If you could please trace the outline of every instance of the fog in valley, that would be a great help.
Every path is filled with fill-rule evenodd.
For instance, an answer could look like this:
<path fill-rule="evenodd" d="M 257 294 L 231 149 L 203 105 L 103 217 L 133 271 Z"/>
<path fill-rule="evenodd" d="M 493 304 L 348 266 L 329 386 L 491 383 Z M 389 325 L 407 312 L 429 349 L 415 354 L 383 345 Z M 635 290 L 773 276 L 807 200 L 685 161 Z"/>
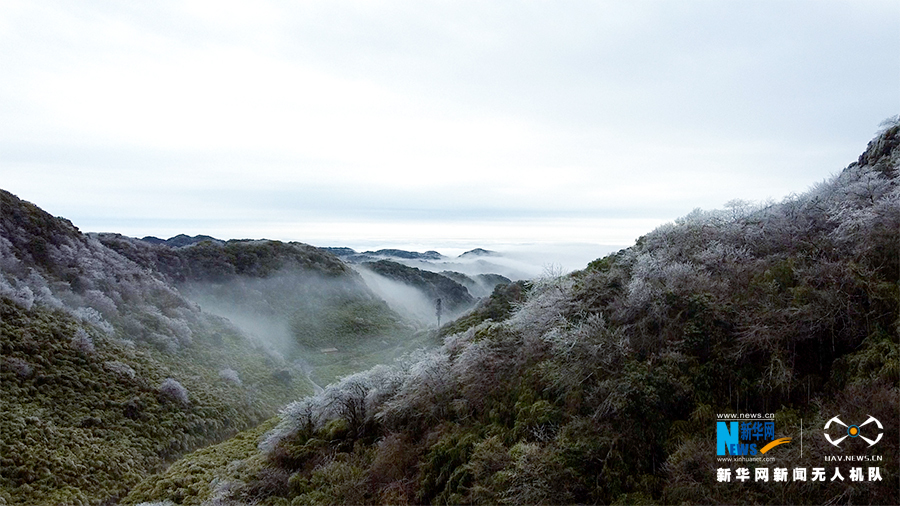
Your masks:
<path fill-rule="evenodd" d="M 444 256 L 439 260 L 404 259 L 391 259 L 409 266 L 434 272 L 451 271 L 462 273 L 472 277 L 482 274 L 498 274 L 513 280 L 527 280 L 542 276 L 548 271 L 568 272 L 584 268 L 589 262 L 625 247 L 624 245 L 616 245 L 576 243 L 517 244 L 477 245 L 484 249 L 485 253 L 479 254 L 471 254 L 472 249 L 462 250 L 457 246 L 444 249 L 436 248 Z"/>
<path fill-rule="evenodd" d="M 331 278 L 299 270 L 284 270 L 267 277 L 234 276 L 225 280 L 185 282 L 178 287 L 183 295 L 200 306 L 203 311 L 225 318 L 272 353 L 292 361 L 303 360 L 304 355 L 336 347 L 325 335 L 331 335 L 341 324 L 335 322 L 334 309 L 353 301 L 382 302 L 401 319 L 404 332 L 415 329 L 434 329 L 437 323 L 436 298 L 417 287 L 379 274 L 360 264 L 350 264 L 359 279 Z M 614 246 L 603 246 L 583 244 L 545 245 L 508 245 L 502 250 L 473 249 L 452 256 L 442 254 L 440 259 L 429 260 L 388 257 L 383 258 L 415 268 L 440 274 L 461 282 L 475 300 L 489 296 L 496 282 L 489 283 L 489 275 L 500 275 L 513 281 L 533 279 L 547 275 L 556 275 L 583 267 L 590 261 L 618 249 Z M 443 304 L 441 322 L 448 322 L 462 315 L 475 304 L 454 310 Z M 367 323 L 364 317 L 352 316 L 364 334 Z M 378 340 L 389 336 L 373 335 L 368 338 Z"/>
<path fill-rule="evenodd" d="M 0 506 L 117 505 L 121 506 L 380 504 L 900 504 L 900 117 L 897 98 L 898 0 L 697 2 L 685 0 L 545 2 L 249 2 L 78 2 L 0 1 L 0 467 Z"/>
<path fill-rule="evenodd" d="M 288 358 L 296 358 L 298 351 L 298 341 L 313 334 L 331 331 L 334 324 L 334 311 L 352 303 L 370 303 L 374 301 L 373 295 L 362 285 L 361 280 L 342 277 L 331 278 L 298 270 L 283 270 L 267 277 L 234 276 L 223 281 L 194 281 L 186 283 L 179 287 L 185 296 L 199 304 L 204 311 L 226 317 L 239 328 Z M 314 344 L 311 339 L 307 344 Z"/>
<path fill-rule="evenodd" d="M 436 325 L 435 301 L 429 298 L 425 293 L 418 289 L 401 282 L 393 280 L 375 273 L 364 267 L 357 267 L 357 271 L 365 281 L 367 285 L 395 311 L 402 316 L 422 326 L 431 327 Z"/>
<path fill-rule="evenodd" d="M 291 333 L 287 318 L 272 311 L 267 311 L 251 303 L 242 303 L 240 299 L 252 300 L 254 296 L 262 298 L 262 293 L 258 291 L 249 293 L 239 291 L 244 288 L 236 285 L 214 285 L 202 283 L 196 283 L 182 287 L 181 291 L 190 300 L 198 304 L 204 312 L 225 318 L 249 337 L 265 348 L 269 352 L 284 357 L 290 357 L 297 354 L 297 345 Z"/>

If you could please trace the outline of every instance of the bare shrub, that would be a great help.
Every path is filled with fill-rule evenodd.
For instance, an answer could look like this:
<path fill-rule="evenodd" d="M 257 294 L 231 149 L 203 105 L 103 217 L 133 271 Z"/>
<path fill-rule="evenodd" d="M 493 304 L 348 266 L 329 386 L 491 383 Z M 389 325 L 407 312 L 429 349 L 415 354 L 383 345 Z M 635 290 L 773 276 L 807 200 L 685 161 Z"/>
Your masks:
<path fill-rule="evenodd" d="M 370 467 L 370 480 L 377 485 L 384 485 L 405 479 L 410 473 L 414 472 L 417 461 L 417 449 L 402 435 L 390 434 L 377 444 L 377 451 Z"/>

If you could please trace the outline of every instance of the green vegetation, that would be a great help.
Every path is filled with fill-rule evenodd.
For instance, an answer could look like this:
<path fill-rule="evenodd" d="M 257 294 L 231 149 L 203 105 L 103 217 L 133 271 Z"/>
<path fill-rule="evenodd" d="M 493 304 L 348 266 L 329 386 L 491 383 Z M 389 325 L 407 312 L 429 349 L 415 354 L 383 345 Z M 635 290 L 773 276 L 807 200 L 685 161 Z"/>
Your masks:
<path fill-rule="evenodd" d="M 99 234 L 98 239 L 105 245 L 137 263 L 159 272 L 174 283 L 182 293 L 208 311 L 230 318 L 242 329 L 280 353 L 289 361 L 300 360 L 306 364 L 314 381 L 324 384 L 343 376 L 393 359 L 419 346 L 432 344 L 373 294 L 356 273 L 326 250 L 295 242 L 236 240 L 229 241 L 201 240 L 176 248 L 112 234 Z"/>
<path fill-rule="evenodd" d="M 466 288 L 458 282 L 444 275 L 407 266 L 387 260 L 380 260 L 375 262 L 365 262 L 362 266 L 380 275 L 419 289 L 431 300 L 442 299 L 445 309 L 450 312 L 457 312 L 467 310 L 475 301 Z"/>
<path fill-rule="evenodd" d="M 284 403 L 313 391 L 301 372 L 259 341 L 253 341 L 226 320 L 202 311 L 170 284 L 156 266 L 170 260 L 172 272 L 201 272 L 218 277 L 215 258 L 224 257 L 235 272 L 259 274 L 290 266 L 311 276 L 349 279 L 344 290 L 353 291 L 353 278 L 338 260 L 306 245 L 239 241 L 179 264 L 181 258 L 119 238 L 116 243 L 129 256 L 118 253 L 98 240 L 98 236 L 81 234 L 69 221 L 52 216 L 9 193 L 0 190 L 3 211 L 0 215 L 0 372 L 0 407 L 3 413 L 0 430 L 0 504 L 100 504 L 116 500 L 147 475 L 163 468 L 186 452 L 220 441 L 270 418 Z"/>
<path fill-rule="evenodd" d="M 181 291 L 208 311 L 228 317 L 242 329 L 269 344 L 290 362 L 299 360 L 306 364 L 315 382 L 324 384 L 379 363 L 389 362 L 415 346 L 420 346 L 420 335 L 354 277 L 323 278 L 317 274 L 303 271 L 286 271 L 264 278 L 238 276 L 224 283 L 196 282 L 181 285 Z"/>
<path fill-rule="evenodd" d="M 538 280 L 526 290 L 524 301 L 500 288 L 482 310 L 449 328 L 443 346 L 408 356 L 404 361 L 349 376 L 283 409 L 279 424 L 265 435 L 256 451 L 246 457 L 259 465 L 233 477 L 222 499 L 261 504 L 423 503 L 440 504 L 653 503 L 896 504 L 900 501 L 900 489 L 894 473 L 900 464 L 897 407 L 900 403 L 900 173 L 897 150 L 900 126 L 894 124 L 872 143 L 860 161 L 806 193 L 766 207 L 732 203 L 728 211 L 696 211 L 641 238 L 634 247 L 591 263 L 585 270 L 555 279 Z M 835 413 L 853 421 L 875 416 L 884 424 L 884 444 L 857 452 L 879 456 L 883 481 L 843 481 L 734 484 L 716 481 L 716 413 L 775 413 L 778 435 L 799 439 L 801 418 L 807 429 L 803 458 L 794 448 L 781 449 L 778 467 L 820 467 L 836 450 L 822 438 L 808 437 L 809 427 L 822 427 Z M 495 305 L 497 318 L 486 316 Z"/>
<path fill-rule="evenodd" d="M 255 321 L 280 318 L 307 353 L 319 349 L 314 366 L 341 379 L 284 407 L 279 417 L 230 441 L 195 452 L 162 472 L 167 460 L 264 419 L 278 400 L 306 389 L 278 359 L 266 359 L 224 321 L 201 313 L 167 285 L 60 224 L 70 236 L 44 243 L 48 263 L 40 272 L 24 259 L 35 242 L 24 227 L 3 230 L 12 239 L 0 242 L 3 349 L 2 445 L 2 497 L 6 502 L 95 503 L 131 492 L 124 502 L 171 501 L 181 504 L 442 504 L 653 503 L 898 504 L 900 489 L 894 473 L 900 464 L 898 404 L 900 399 L 900 125 L 893 125 L 871 144 L 861 160 L 804 194 L 765 207 L 732 201 L 727 211 L 695 211 L 640 238 L 635 246 L 590 263 L 582 272 L 499 287 L 475 311 L 442 329 L 442 345 L 407 353 L 400 360 L 341 375 L 433 337 L 412 331 L 367 292 L 355 292 L 353 275 L 325 284 L 322 276 L 232 274 L 182 285 L 214 300 L 247 305 Z M 883 422 L 884 444 L 853 451 L 878 457 L 884 480 L 734 484 L 714 479 L 717 413 L 775 413 L 778 435 L 798 439 L 802 423 L 807 429 L 803 457 L 790 446 L 780 449 L 778 464 L 786 468 L 819 466 L 837 450 L 823 439 L 808 437 L 809 427 L 822 427 L 836 413 L 851 421 L 873 416 Z M 198 243 L 184 249 L 199 248 L 202 258 L 222 259 L 222 245 Z M 242 263 L 235 255 L 224 264 L 208 262 L 215 273 Z"/>
<path fill-rule="evenodd" d="M 512 313 L 515 307 L 525 301 L 525 295 L 530 283 L 522 281 L 518 281 L 513 283 L 499 284 L 495 286 L 490 296 L 480 301 L 476 307 L 459 318 L 441 327 L 440 336 L 450 335 L 461 332 L 478 325 L 488 320 L 499 322 L 508 318 Z"/>
<path fill-rule="evenodd" d="M 163 274 L 170 280 L 177 283 L 192 281 L 225 282 L 236 276 L 245 276 L 259 278 L 267 277 L 286 270 L 294 270 L 329 277 L 352 275 L 352 271 L 330 253 L 312 246 L 296 242 L 285 243 L 272 240 L 231 240 L 226 242 L 203 240 L 177 249 L 164 244 L 156 244 L 115 234 L 96 234 L 97 239 L 106 246 L 138 264 Z"/>
<path fill-rule="evenodd" d="M 324 304 L 297 306 L 291 317 L 291 330 L 298 344 L 310 351 L 326 348 L 348 349 L 356 347 L 366 337 L 378 338 L 382 336 L 396 336 L 404 327 L 403 323 L 383 301 L 367 300 L 345 300 Z"/>
<path fill-rule="evenodd" d="M 155 497 L 166 497 L 178 504 L 189 505 L 199 505 L 214 498 L 216 485 L 236 478 L 243 474 L 258 472 L 262 469 L 263 458 L 242 460 L 255 453 L 258 441 L 265 432 L 272 429 L 277 424 L 277 419 L 271 419 L 243 432 L 222 443 L 211 445 L 186 455 L 167 469 L 151 477 L 138 486 L 132 489 L 126 497 L 122 499 L 121 504 L 134 504 L 151 500 Z"/>
<path fill-rule="evenodd" d="M 121 496 L 147 474 L 159 469 L 185 452 L 225 438 L 265 420 L 286 401 L 312 391 L 302 378 L 285 385 L 272 375 L 277 363 L 258 350 L 248 347 L 246 340 L 226 326 L 213 325 L 207 335 L 195 334 L 192 346 L 174 355 L 160 353 L 146 344 L 130 344 L 85 326 L 62 311 L 49 311 L 36 306 L 28 311 L 0 297 L 0 343 L 3 359 L 0 374 L 0 409 L 3 413 L 0 430 L 0 496 L 9 504 L 91 504 Z M 161 386 L 167 378 L 173 378 L 187 391 L 187 404 L 165 394 Z M 240 374 L 241 386 L 220 379 L 220 372 L 225 366 Z M 89 337 L 92 347 L 81 346 L 72 338 L 80 333 Z"/>

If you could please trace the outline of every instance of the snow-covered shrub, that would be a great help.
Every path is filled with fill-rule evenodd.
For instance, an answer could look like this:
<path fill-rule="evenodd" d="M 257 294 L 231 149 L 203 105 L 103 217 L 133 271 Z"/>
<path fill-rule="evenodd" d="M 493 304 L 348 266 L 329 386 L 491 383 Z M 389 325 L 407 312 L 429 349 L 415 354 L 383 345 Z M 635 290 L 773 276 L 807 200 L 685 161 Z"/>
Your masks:
<path fill-rule="evenodd" d="M 323 392 L 314 396 L 307 397 L 289 404 L 282 409 L 280 413 L 281 420 L 277 426 L 264 435 L 258 445 L 258 449 L 262 452 L 267 454 L 272 452 L 280 442 L 301 432 L 311 432 L 325 423 L 324 417 Z"/>
<path fill-rule="evenodd" d="M 527 335 L 534 336 L 539 336 L 554 326 L 565 320 L 574 307 L 572 297 L 574 286 L 574 281 L 569 275 L 553 278 L 544 278 L 537 281 L 529 293 L 528 300 L 520 307 L 509 321 L 512 328 Z"/>
<path fill-rule="evenodd" d="M 24 283 L 31 289 L 34 294 L 34 303 L 53 309 L 63 309 L 65 305 L 62 301 L 53 294 L 49 284 L 42 274 L 33 268 L 28 268 L 28 274 L 24 279 Z"/>
<path fill-rule="evenodd" d="M 80 307 L 74 311 L 73 314 L 82 321 L 89 324 L 108 335 L 113 335 L 114 330 L 111 324 L 103 319 L 102 316 L 96 309 L 89 307 Z"/>
<path fill-rule="evenodd" d="M 103 363 L 104 368 L 116 374 L 132 379 L 136 378 L 136 372 L 133 368 L 126 364 L 122 362 L 116 361 L 107 361 Z"/>
<path fill-rule="evenodd" d="M 156 332 L 150 332 L 146 337 L 146 341 L 160 350 L 169 353 L 173 353 L 177 352 L 180 346 L 176 338 L 172 336 L 167 335 Z"/>
<path fill-rule="evenodd" d="M 329 419 L 341 418 L 347 421 L 351 432 L 356 433 L 360 431 L 365 423 L 369 414 L 366 408 L 366 398 L 372 386 L 367 371 L 342 378 L 337 384 L 329 385 L 322 394 L 324 405 Z"/>
<path fill-rule="evenodd" d="M 162 382 L 158 389 L 159 393 L 164 396 L 177 401 L 183 404 L 189 404 L 188 393 L 187 389 L 181 385 L 178 381 L 172 378 L 168 378 Z"/>
<path fill-rule="evenodd" d="M 35 297 L 31 289 L 27 286 L 20 286 L 16 287 L 6 281 L 4 278 L 0 277 L 0 296 L 7 297 L 11 299 L 15 304 L 29 311 L 33 306 Z"/>
<path fill-rule="evenodd" d="M 238 386 L 242 386 L 242 382 L 239 376 L 238 372 L 230 368 L 220 370 L 219 374 L 220 378 L 226 381 L 234 384 Z"/>
<path fill-rule="evenodd" d="M 390 426 L 405 420 L 439 417 L 449 406 L 450 396 L 448 395 L 454 388 L 455 383 L 451 376 L 451 360 L 443 347 L 418 354 L 418 360 L 407 366 L 401 386 L 395 388 L 396 394 L 385 403 L 377 417 Z"/>
<path fill-rule="evenodd" d="M 184 346 L 190 346 L 193 341 L 193 332 L 185 321 L 179 319 L 167 318 L 167 325 L 172 332 L 177 338 L 179 343 Z"/>
<path fill-rule="evenodd" d="M 375 413 L 390 399 L 394 397 L 402 385 L 406 377 L 406 373 L 397 367 L 382 365 L 378 365 L 370 369 L 370 388 L 366 398 L 366 408 L 368 413 Z"/>
<path fill-rule="evenodd" d="M 71 343 L 73 347 L 80 352 L 89 355 L 95 353 L 95 347 L 91 336 L 83 329 L 79 327 L 71 339 Z"/>
<path fill-rule="evenodd" d="M 109 297 L 99 290 L 87 290 L 83 296 L 85 304 L 97 310 L 102 314 L 111 317 L 117 315 L 118 311 L 115 302 Z"/>
<path fill-rule="evenodd" d="M 458 390 L 472 407 L 480 409 L 491 396 L 505 385 L 514 372 L 516 357 L 520 356 L 521 341 L 517 340 L 517 334 L 496 325 L 489 328 L 497 336 L 493 339 L 481 339 L 473 342 L 466 346 L 454 361 L 445 381 L 447 391 Z"/>
<path fill-rule="evenodd" d="M 64 309 L 65 305 L 61 300 L 54 295 L 49 287 L 44 286 L 37 289 L 35 295 L 35 302 L 51 309 Z"/>
<path fill-rule="evenodd" d="M 258 446 L 261 452 L 271 453 L 280 442 L 301 432 L 309 434 L 314 430 L 322 428 L 330 421 L 341 418 L 347 421 L 350 430 L 359 431 L 383 409 L 386 402 L 394 398 L 395 394 L 408 379 L 403 367 L 379 365 L 370 370 L 350 375 L 328 386 L 320 393 L 289 404 L 280 413 L 282 421 L 262 439 Z"/>
<path fill-rule="evenodd" d="M 30 377 L 33 372 L 32 366 L 25 360 L 14 357 L 4 357 L 2 363 L 3 367 L 8 370 L 15 372 L 19 376 L 25 378 Z"/>

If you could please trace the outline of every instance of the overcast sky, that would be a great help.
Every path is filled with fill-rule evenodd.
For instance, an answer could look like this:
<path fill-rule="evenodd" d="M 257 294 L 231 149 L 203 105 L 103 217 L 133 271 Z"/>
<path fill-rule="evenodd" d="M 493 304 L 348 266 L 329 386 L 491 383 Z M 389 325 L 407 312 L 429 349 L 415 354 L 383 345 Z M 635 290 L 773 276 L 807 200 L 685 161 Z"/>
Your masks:
<path fill-rule="evenodd" d="M 0 4 L 0 187 L 74 222 L 84 231 L 113 231 L 135 236 L 207 233 L 222 238 L 261 237 L 364 248 L 390 246 L 452 250 L 512 243 L 580 243 L 629 245 L 641 235 L 696 208 L 716 209 L 733 199 L 761 200 L 803 191 L 856 159 L 884 119 L 900 111 L 900 1 L 828 1 L 400 2 L 233 1 L 141 2 L 3 0 Z"/>

